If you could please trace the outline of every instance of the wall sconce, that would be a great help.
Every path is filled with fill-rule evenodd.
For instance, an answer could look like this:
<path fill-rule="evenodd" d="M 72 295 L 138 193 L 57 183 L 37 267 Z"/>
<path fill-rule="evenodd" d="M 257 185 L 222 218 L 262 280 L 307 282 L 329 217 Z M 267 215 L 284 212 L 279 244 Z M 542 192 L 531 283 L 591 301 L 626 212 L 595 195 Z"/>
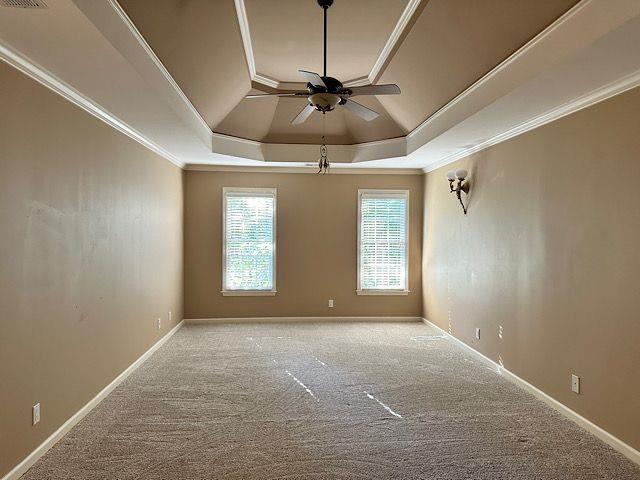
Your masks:
<path fill-rule="evenodd" d="M 449 182 L 450 186 L 450 192 L 452 193 L 456 192 L 456 196 L 460 203 L 462 207 L 463 211 L 466 216 L 467 212 L 467 209 L 462 200 L 461 195 L 461 191 L 468 195 L 469 191 L 469 182 L 465 180 L 468 174 L 466 170 L 461 169 L 454 171 L 450 171 L 446 173 L 446 177 Z M 457 185 L 454 185 L 457 179 Z"/>

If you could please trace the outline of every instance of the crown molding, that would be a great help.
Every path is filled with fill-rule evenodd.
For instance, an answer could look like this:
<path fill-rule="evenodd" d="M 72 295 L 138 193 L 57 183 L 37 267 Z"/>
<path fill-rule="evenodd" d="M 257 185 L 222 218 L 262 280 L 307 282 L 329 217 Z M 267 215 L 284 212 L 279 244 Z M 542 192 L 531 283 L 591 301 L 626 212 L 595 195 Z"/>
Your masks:
<path fill-rule="evenodd" d="M 361 77 L 344 82 L 344 87 L 354 87 L 374 84 L 383 72 L 383 70 L 390 60 L 395 52 L 399 42 L 408 27 L 413 16 L 422 2 L 426 2 L 429 0 L 410 0 L 405 8 L 378 57 L 371 70 L 367 76 Z"/>
<path fill-rule="evenodd" d="M 554 121 L 617 95 L 634 88 L 640 86 L 640 70 L 592 91 L 571 101 L 550 110 L 536 117 L 507 130 L 479 144 L 443 158 L 422 169 L 423 172 L 428 173 L 473 154 Z"/>
<path fill-rule="evenodd" d="M 185 164 L 176 157 L 126 123 L 121 120 L 106 109 L 90 99 L 24 55 L 5 44 L 0 39 L 0 59 L 12 66 L 41 84 L 112 127 L 136 141 L 182 169 Z"/>
<path fill-rule="evenodd" d="M 262 142 L 217 132 L 212 132 L 212 137 L 214 140 L 227 141 L 232 141 L 251 146 L 258 147 L 269 145 L 290 145 L 319 147 L 321 143 L 274 143 Z M 405 136 L 400 136 L 382 140 L 378 140 L 366 142 L 346 144 L 327 144 L 328 147 L 337 147 L 341 148 L 348 147 L 371 147 L 395 144 L 400 144 L 404 142 L 406 138 Z"/>
<path fill-rule="evenodd" d="M 370 77 L 369 75 L 361 77 L 360 77 L 344 82 L 343 85 L 345 87 L 351 87 L 366 86 L 371 84 Z"/>
<path fill-rule="evenodd" d="M 382 72 L 382 70 L 388 62 L 395 51 L 397 45 L 406 29 L 409 25 L 411 19 L 421 3 L 422 0 L 410 0 L 404 10 L 389 38 L 368 76 L 368 83 L 372 84 L 378 79 Z"/>
<path fill-rule="evenodd" d="M 263 145 L 263 143 L 258 141 L 248 139 L 220 133 L 216 132 L 212 132 L 212 138 L 215 143 L 216 140 L 223 141 L 231 141 L 255 147 L 259 147 Z"/>
<path fill-rule="evenodd" d="M 280 166 L 276 167 L 254 166 L 216 165 L 194 164 L 186 164 L 183 170 L 192 171 L 221 172 L 265 173 L 309 174 L 318 174 L 318 166 L 306 166 L 284 167 Z M 424 172 L 419 168 L 358 168 L 332 165 L 329 173 L 334 174 L 378 175 L 420 175 Z"/>
<path fill-rule="evenodd" d="M 544 39 L 549 36 L 555 31 L 574 17 L 593 0 L 582 0 L 575 5 L 524 45 L 488 72 L 427 118 L 406 135 L 409 140 L 410 140 L 425 130 L 432 124 L 452 110 L 459 104 L 472 95 L 489 82 L 501 73 L 507 70 L 524 55 L 531 50 Z"/>
<path fill-rule="evenodd" d="M 489 72 L 403 137 L 346 146 L 331 146 L 339 157 L 336 163 L 346 164 L 346 157 L 351 156 L 351 163 L 397 157 L 419 158 L 422 152 L 416 152 L 417 147 L 429 141 L 431 130 L 438 130 L 438 124 L 451 115 L 455 116 L 458 109 L 468 110 L 467 101 L 473 106 L 476 97 L 482 97 L 484 88 L 498 81 L 512 69 L 516 70 L 531 61 L 535 62 L 540 53 L 535 48 L 539 46 L 544 49 L 548 38 L 553 46 L 553 38 L 557 37 L 556 32 L 560 30 L 560 37 L 575 34 L 580 25 L 602 16 L 607 7 L 593 0 L 581 0 L 563 15 Z M 316 146 L 271 144 L 214 133 L 210 129 L 124 12 L 114 0 L 108 1 L 161 73 L 197 118 L 210 137 L 214 153 L 256 160 L 267 163 L 282 163 L 278 160 L 285 152 L 291 164 L 298 164 L 295 158 L 305 158 L 301 154 Z M 504 131 L 480 143 L 440 158 L 425 167 L 425 171 L 429 171 L 503 141 L 622 92 L 637 85 L 637 75 L 633 73 L 551 109 Z M 410 0 L 379 58 L 392 54 L 405 29 L 411 24 L 411 18 L 427 0 Z M 608 22 L 602 20 L 596 30 L 582 41 L 591 41 L 617 23 L 621 23 L 636 14 L 637 6 L 622 4 L 616 9 L 609 8 L 610 18 Z M 249 68 L 256 72 L 244 0 L 234 0 Z M 280 85 L 275 80 L 265 79 L 272 82 L 269 86 Z M 426 159 L 419 161 L 424 167 Z M 243 168 L 265 168 L 261 166 Z M 381 66 L 385 62 L 375 62 Z M 266 168 L 279 168 L 275 165 Z"/>
<path fill-rule="evenodd" d="M 629 0 L 615 8 L 594 0 L 582 0 L 550 26 L 404 137 L 349 145 L 330 145 L 334 173 L 350 168 L 357 173 L 391 173 L 401 165 L 400 170 L 419 168 L 430 171 L 640 85 L 640 57 L 631 46 L 640 34 L 629 34 L 629 26 L 640 28 L 640 5 Z M 123 108 L 107 96 L 93 96 L 92 85 L 80 82 L 73 87 L 80 68 L 58 70 L 50 61 L 51 49 L 28 49 L 22 54 L 8 37 L 0 40 L 0 58 L 61 96 L 178 166 L 212 163 L 228 167 L 233 164 L 247 171 L 286 169 L 314 169 L 306 159 L 314 159 L 319 146 L 310 144 L 271 144 L 211 132 L 208 126 L 115 0 L 100 3 L 89 0 L 73 0 L 83 8 L 80 19 L 94 24 L 96 41 L 108 42 L 115 55 L 121 55 L 144 81 L 156 104 L 166 105 L 167 118 L 145 116 L 140 122 L 130 113 L 140 107 L 135 102 Z M 536 108 L 521 110 L 524 99 L 550 95 L 550 100 Z M 506 111 L 501 99 L 506 99 L 508 109 L 519 112 L 496 123 L 496 115 Z M 178 144 L 162 140 L 186 126 Z M 598 48 L 592 48 L 597 41 L 618 29 L 622 30 Z M 554 65 L 564 68 L 564 61 L 574 70 L 568 75 L 558 75 Z M 607 62 L 603 61 L 603 46 L 618 53 Z M 584 77 L 587 63 L 602 74 Z M 146 127 L 161 118 L 163 131 Z M 583 75 L 585 81 L 572 88 L 576 75 Z M 563 85 L 570 86 L 554 97 L 553 90 Z M 581 61 L 575 64 L 575 52 L 581 52 Z M 520 103 L 511 94 L 520 89 Z M 521 90 L 533 81 L 535 89 Z M 492 121 L 493 128 L 481 132 Z M 43 35 L 41 44 L 51 40 Z M 546 79 L 546 72 L 555 76 Z"/>
<path fill-rule="evenodd" d="M 399 19 L 389 37 L 372 68 L 368 75 L 344 82 L 344 87 L 351 87 L 368 85 L 373 83 L 379 76 L 393 54 L 399 41 L 409 24 L 411 19 L 421 3 L 429 0 L 409 0 Z M 253 51 L 249 23 L 244 0 L 234 0 L 241 35 L 247 64 L 251 81 L 273 88 L 280 89 L 284 88 L 284 84 L 289 82 L 282 82 L 271 78 L 261 74 L 256 71 L 255 57 Z"/>
<path fill-rule="evenodd" d="M 256 73 L 256 68 L 255 59 L 253 51 L 250 30 L 244 0 L 234 0 L 238 21 L 246 59 L 251 81 L 259 83 L 272 88 L 278 88 L 280 82 L 260 74 Z"/>
<path fill-rule="evenodd" d="M 136 41 L 142 48 L 149 58 L 152 61 L 168 83 L 191 113 L 196 122 L 198 123 L 201 135 L 207 137 L 211 136 L 211 129 L 200 113 L 195 107 L 175 80 L 137 28 L 130 18 L 116 0 L 108 0 L 109 4 L 129 31 Z"/>

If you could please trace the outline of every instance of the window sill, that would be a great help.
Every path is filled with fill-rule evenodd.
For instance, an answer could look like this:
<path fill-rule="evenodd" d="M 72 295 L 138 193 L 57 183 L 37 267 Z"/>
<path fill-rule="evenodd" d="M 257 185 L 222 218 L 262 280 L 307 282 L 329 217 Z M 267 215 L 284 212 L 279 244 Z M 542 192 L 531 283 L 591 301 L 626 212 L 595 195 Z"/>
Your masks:
<path fill-rule="evenodd" d="M 223 290 L 221 292 L 223 296 L 275 296 L 278 291 L 272 290 L 267 291 L 265 290 Z"/>
<path fill-rule="evenodd" d="M 375 295 L 386 296 L 384 295 L 393 296 L 405 296 L 409 294 L 409 290 L 356 290 L 357 295 Z"/>

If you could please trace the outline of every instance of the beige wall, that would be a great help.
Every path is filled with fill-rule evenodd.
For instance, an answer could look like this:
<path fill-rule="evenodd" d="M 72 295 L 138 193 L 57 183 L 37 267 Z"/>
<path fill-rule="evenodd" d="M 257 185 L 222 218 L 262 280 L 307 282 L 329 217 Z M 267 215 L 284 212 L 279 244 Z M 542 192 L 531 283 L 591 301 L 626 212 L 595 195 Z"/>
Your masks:
<path fill-rule="evenodd" d="M 423 175 L 367 175 L 333 174 L 328 175 L 300 174 L 240 173 L 187 171 L 185 186 L 185 318 L 299 316 L 420 316 L 421 308 L 422 184 Z M 277 295 L 273 297 L 224 297 L 220 294 L 222 278 L 222 187 L 277 187 Z M 409 252 L 410 294 L 406 296 L 356 296 L 357 248 L 357 192 L 359 188 L 410 189 L 410 227 Z M 326 305 L 329 298 L 335 299 L 335 307 L 331 309 Z"/>
<path fill-rule="evenodd" d="M 496 361 L 501 359 L 505 367 L 635 448 L 640 449 L 640 290 L 639 286 L 640 190 L 636 185 L 640 170 L 640 89 L 635 89 L 429 174 L 425 184 L 425 227 L 423 260 L 424 316 Z M 465 218 L 455 199 L 450 196 L 444 174 L 449 168 L 469 168 L 473 183 L 468 214 Z M 570 391 L 570 373 L 581 376 L 583 392 L 578 396 Z M 474 340 L 474 327 L 481 327 L 481 340 Z M 503 339 L 498 338 L 498 327 L 503 326 Z"/>
<path fill-rule="evenodd" d="M 182 171 L 156 155 L 0 61 L 0 228 L 0 477 L 10 470 L 153 344 L 182 318 Z M 42 422 L 31 427 L 31 407 L 40 401 Z M 156 330 L 156 317 L 162 317 L 162 330 Z M 174 321 L 167 322 L 170 309 Z"/>

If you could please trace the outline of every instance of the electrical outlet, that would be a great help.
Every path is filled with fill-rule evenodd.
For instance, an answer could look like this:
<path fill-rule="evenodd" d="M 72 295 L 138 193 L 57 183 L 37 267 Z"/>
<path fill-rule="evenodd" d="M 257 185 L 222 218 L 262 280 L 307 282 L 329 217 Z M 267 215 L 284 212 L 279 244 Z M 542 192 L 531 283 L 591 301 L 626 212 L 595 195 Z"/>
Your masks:
<path fill-rule="evenodd" d="M 172 311 L 169 311 L 168 314 L 168 320 L 170 324 L 172 320 Z"/>
<path fill-rule="evenodd" d="M 32 425 L 36 425 L 40 420 L 40 403 L 36 403 L 32 408 Z"/>
<path fill-rule="evenodd" d="M 503 329 L 502 325 L 499 325 L 498 328 L 498 335 L 499 339 L 502 339 L 503 337 Z"/>
<path fill-rule="evenodd" d="M 160 329 L 161 329 L 161 319 L 162 318 L 158 317 L 157 322 L 157 328 Z"/>
<path fill-rule="evenodd" d="M 328 306 L 329 308 L 333 308 L 334 306 L 334 299 L 329 299 L 328 302 Z"/>
<path fill-rule="evenodd" d="M 476 328 L 475 331 L 475 335 L 476 339 L 480 339 L 480 328 Z"/>
<path fill-rule="evenodd" d="M 579 394 L 580 392 L 580 377 L 572 373 L 571 378 L 571 389 L 574 393 Z"/>

